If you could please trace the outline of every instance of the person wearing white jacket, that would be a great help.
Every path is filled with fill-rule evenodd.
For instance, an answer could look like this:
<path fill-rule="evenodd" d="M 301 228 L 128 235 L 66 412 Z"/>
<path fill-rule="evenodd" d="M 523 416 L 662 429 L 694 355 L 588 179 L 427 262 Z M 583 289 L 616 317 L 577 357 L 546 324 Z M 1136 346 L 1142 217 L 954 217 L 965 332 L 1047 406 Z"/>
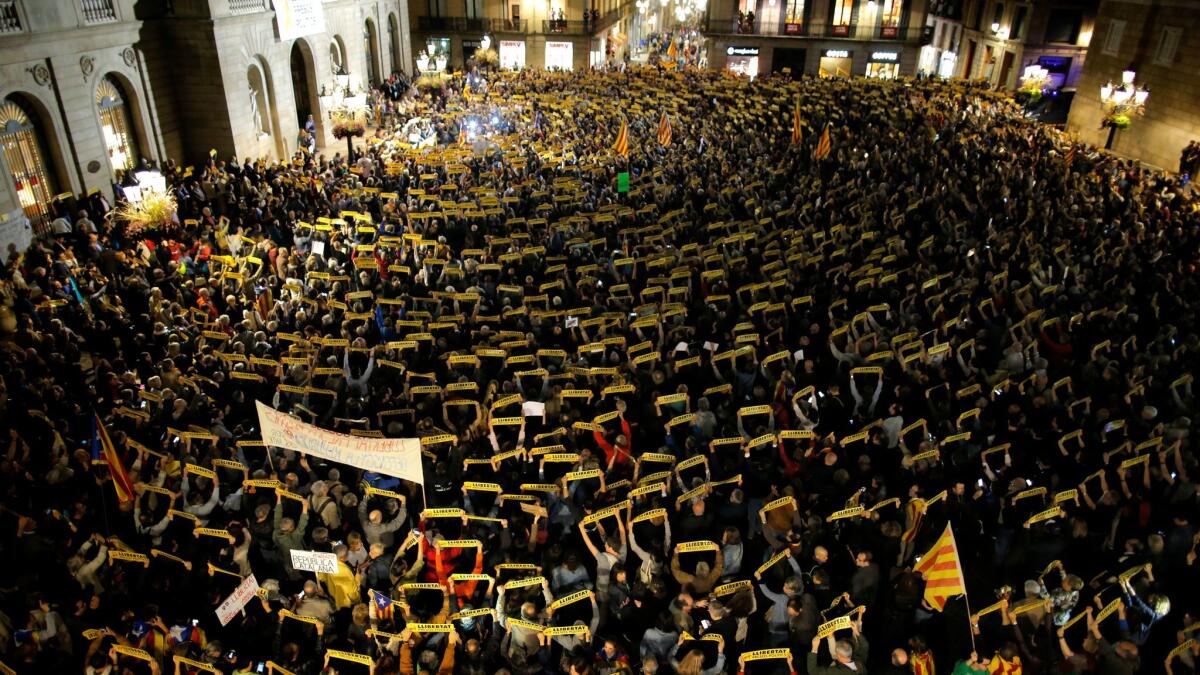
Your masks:
<path fill-rule="evenodd" d="M 97 575 L 107 559 L 107 546 L 103 537 L 98 534 L 93 534 L 80 548 L 76 555 L 68 560 L 68 569 L 83 588 L 90 588 L 94 594 L 101 594 L 105 590 Z M 89 561 L 88 556 L 97 545 L 99 553 Z"/>

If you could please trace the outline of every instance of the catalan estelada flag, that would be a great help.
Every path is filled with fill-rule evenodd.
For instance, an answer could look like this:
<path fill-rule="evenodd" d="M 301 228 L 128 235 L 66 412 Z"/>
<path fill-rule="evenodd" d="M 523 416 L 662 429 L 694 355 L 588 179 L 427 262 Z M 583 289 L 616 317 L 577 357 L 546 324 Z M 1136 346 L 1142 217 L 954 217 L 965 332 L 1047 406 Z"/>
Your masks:
<path fill-rule="evenodd" d="M 966 594 L 965 583 L 956 544 L 951 527 L 947 524 L 946 529 L 930 550 L 913 569 L 925 578 L 926 586 L 924 598 L 929 605 L 940 611 L 944 610 L 946 600 L 950 597 Z"/>
<path fill-rule="evenodd" d="M 908 527 L 904 532 L 902 536 L 902 541 L 906 543 L 914 541 L 920 529 L 927 507 L 925 500 L 918 498 L 914 498 L 905 505 L 905 514 Z"/>
<path fill-rule="evenodd" d="M 623 158 L 627 158 L 629 150 L 629 141 L 627 120 L 622 119 L 622 123 L 613 147 L 614 152 Z"/>
<path fill-rule="evenodd" d="M 802 140 L 802 130 L 799 106 L 796 105 L 793 111 L 791 141 L 792 145 L 799 145 Z"/>
<path fill-rule="evenodd" d="M 264 322 L 266 321 L 271 311 L 274 307 L 273 294 L 270 288 L 264 288 L 263 291 L 258 293 L 255 300 L 255 308 Z"/>
<path fill-rule="evenodd" d="M 98 414 L 93 414 L 92 462 L 102 461 L 107 464 L 119 501 L 123 503 L 133 500 L 134 496 L 133 484 Z"/>
<path fill-rule="evenodd" d="M 820 161 L 828 157 L 831 151 L 831 143 L 829 127 L 827 123 L 817 144 L 813 151 L 812 156 L 815 161 Z"/>
<path fill-rule="evenodd" d="M 666 147 L 670 145 L 672 138 L 672 131 L 669 119 L 664 111 L 661 118 L 657 133 L 658 141 L 661 146 Z"/>
<path fill-rule="evenodd" d="M 375 609 L 376 617 L 381 620 L 392 620 L 394 616 L 394 601 L 389 597 L 372 589 L 371 592 L 372 601 Z"/>

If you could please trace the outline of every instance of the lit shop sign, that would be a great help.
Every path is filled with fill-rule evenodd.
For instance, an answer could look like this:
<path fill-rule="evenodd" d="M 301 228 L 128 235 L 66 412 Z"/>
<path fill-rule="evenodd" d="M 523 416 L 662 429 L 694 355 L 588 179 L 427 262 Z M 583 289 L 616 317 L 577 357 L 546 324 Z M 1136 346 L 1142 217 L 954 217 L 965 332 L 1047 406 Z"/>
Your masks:
<path fill-rule="evenodd" d="M 896 52 L 879 51 L 871 53 L 871 62 L 898 62 L 899 58 L 899 54 Z"/>
<path fill-rule="evenodd" d="M 727 55 L 732 56 L 758 56 L 760 51 L 758 48 L 744 47 L 739 47 L 729 46 L 726 51 Z"/>
<path fill-rule="evenodd" d="M 847 50 L 842 50 L 833 49 L 829 50 L 824 50 L 823 57 L 828 58 L 850 58 L 851 52 Z"/>

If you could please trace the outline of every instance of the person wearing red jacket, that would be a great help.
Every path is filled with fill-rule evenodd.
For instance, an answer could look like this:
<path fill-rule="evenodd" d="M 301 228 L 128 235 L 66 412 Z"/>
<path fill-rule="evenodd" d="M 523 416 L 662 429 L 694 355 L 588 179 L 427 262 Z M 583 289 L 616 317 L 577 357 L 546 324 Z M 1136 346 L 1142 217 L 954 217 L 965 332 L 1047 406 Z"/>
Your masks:
<path fill-rule="evenodd" d="M 603 431 L 593 431 L 596 444 L 605 452 L 606 465 L 610 470 L 615 466 L 627 466 L 632 462 L 631 427 L 622 412 L 619 417 L 621 425 L 621 432 L 612 443 L 608 442 Z"/>

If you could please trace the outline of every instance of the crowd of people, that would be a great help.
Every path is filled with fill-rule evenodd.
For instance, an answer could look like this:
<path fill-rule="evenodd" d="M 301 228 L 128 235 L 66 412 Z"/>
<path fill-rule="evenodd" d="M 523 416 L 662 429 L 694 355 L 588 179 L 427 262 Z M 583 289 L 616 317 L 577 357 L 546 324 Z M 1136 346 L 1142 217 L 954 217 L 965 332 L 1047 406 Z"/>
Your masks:
<path fill-rule="evenodd" d="M 494 73 L 484 89 L 453 86 L 437 101 L 410 94 L 394 112 L 428 118 L 439 144 L 414 150 L 391 128 L 376 133 L 352 165 L 333 146 L 281 162 L 229 157 L 193 167 L 161 166 L 178 198 L 178 223 L 137 223 L 96 211 L 6 259 L 0 310 L 3 430 L 0 661 L 17 673 L 705 673 L 1193 673 L 1197 662 L 1195 390 L 1200 204 L 1173 178 L 1073 143 L 997 96 L 933 81 L 742 79 L 711 71 L 630 67 L 622 72 Z M 256 403 L 350 438 L 421 439 L 423 484 L 262 444 Z M 931 606 L 921 557 L 944 559 L 949 525 L 967 592 Z M 324 572 L 304 571 L 320 552 L 337 558 Z M 478 133 L 467 120 L 502 120 Z"/>

